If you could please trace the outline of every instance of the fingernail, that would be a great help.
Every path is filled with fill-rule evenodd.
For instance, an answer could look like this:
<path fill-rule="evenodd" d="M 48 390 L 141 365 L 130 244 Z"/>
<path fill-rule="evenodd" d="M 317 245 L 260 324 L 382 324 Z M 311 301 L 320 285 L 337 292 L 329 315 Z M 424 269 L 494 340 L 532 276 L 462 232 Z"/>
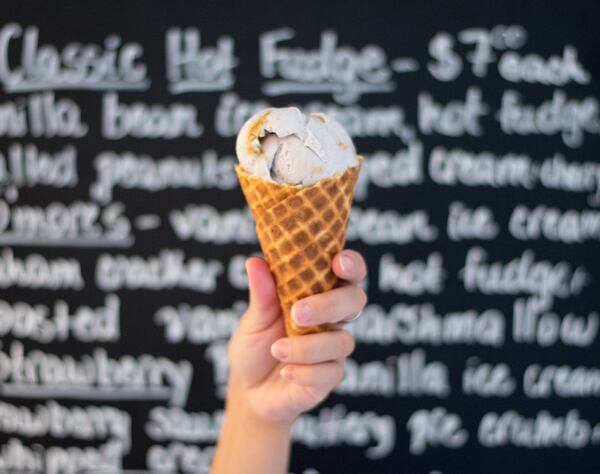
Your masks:
<path fill-rule="evenodd" d="M 289 357 L 290 351 L 290 342 L 286 339 L 281 339 L 274 343 L 271 350 L 274 357 L 281 360 L 285 360 Z"/>
<path fill-rule="evenodd" d="M 280 376 L 288 380 L 292 380 L 293 378 L 293 371 L 291 367 L 287 366 L 285 367 L 283 367 L 280 371 Z"/>
<path fill-rule="evenodd" d="M 313 316 L 313 311 L 311 307 L 308 303 L 304 302 L 300 302 L 295 304 L 292 308 L 292 316 L 296 323 L 301 324 L 306 324 L 310 322 Z"/>
<path fill-rule="evenodd" d="M 348 255 L 344 253 L 340 256 L 340 266 L 343 272 L 345 273 L 349 273 L 354 267 L 354 262 L 352 258 Z"/>

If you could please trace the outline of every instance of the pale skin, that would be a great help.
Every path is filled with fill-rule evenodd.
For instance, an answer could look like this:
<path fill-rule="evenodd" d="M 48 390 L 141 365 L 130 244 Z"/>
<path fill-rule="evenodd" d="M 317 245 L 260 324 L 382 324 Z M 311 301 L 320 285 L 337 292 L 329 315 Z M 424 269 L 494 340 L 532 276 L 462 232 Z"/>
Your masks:
<path fill-rule="evenodd" d="M 230 342 L 228 350 L 229 376 L 224 425 L 220 436 L 210 474 L 283 474 L 288 472 L 292 424 L 299 415 L 321 403 L 342 380 L 344 360 L 354 351 L 355 342 L 351 334 L 343 328 L 343 323 L 361 311 L 367 300 L 364 290 L 359 286 L 366 276 L 366 265 L 361 255 L 355 251 L 345 250 L 334 256 L 332 267 L 334 272 L 342 281 L 342 285 L 332 290 L 300 300 L 292 307 L 292 315 L 298 324 L 312 326 L 327 323 L 335 323 L 335 330 L 303 336 L 286 337 L 283 321 L 276 293 L 274 280 L 265 261 L 255 257 L 249 258 L 246 264 L 250 291 L 249 306 Z M 309 319 L 300 319 L 305 307 L 311 309 Z"/>

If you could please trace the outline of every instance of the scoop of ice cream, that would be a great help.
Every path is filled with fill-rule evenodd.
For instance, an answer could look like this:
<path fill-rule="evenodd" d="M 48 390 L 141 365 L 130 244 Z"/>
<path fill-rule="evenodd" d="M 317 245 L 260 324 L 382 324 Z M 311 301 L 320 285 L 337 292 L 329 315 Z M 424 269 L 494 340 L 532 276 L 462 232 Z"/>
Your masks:
<path fill-rule="evenodd" d="M 350 137 L 344 129 L 336 120 L 321 113 L 303 114 L 297 107 L 269 108 L 254 115 L 244 124 L 237 137 L 236 152 L 241 165 L 250 174 L 279 184 L 308 185 L 342 172 L 348 168 L 358 164 L 355 148 Z"/>

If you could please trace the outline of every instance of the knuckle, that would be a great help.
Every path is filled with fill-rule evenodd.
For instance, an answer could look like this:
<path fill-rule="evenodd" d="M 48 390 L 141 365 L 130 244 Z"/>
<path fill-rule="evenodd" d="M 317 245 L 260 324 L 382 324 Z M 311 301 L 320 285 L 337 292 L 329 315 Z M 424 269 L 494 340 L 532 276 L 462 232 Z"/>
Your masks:
<path fill-rule="evenodd" d="M 227 357 L 227 362 L 231 372 L 237 372 L 240 367 L 241 363 L 243 359 L 240 355 L 240 345 L 236 341 L 235 335 L 229 342 L 226 349 Z"/>
<path fill-rule="evenodd" d="M 311 396 L 313 399 L 313 404 L 318 404 L 325 400 L 328 394 L 328 391 L 324 391 L 323 389 L 319 388 L 320 389 L 315 388 L 310 391 Z"/>
<path fill-rule="evenodd" d="M 343 379 L 345 375 L 345 370 L 343 365 L 339 363 L 337 363 L 335 367 L 334 372 L 335 373 L 334 378 L 336 382 L 336 386 L 337 385 L 342 382 Z"/>
<path fill-rule="evenodd" d="M 334 295 L 330 293 L 319 295 L 314 299 L 315 305 L 314 304 L 315 309 L 316 317 L 319 321 L 326 321 L 330 319 L 329 315 L 335 314 L 337 309 L 339 305 Z"/>
<path fill-rule="evenodd" d="M 296 361 L 300 362 L 304 361 L 306 356 L 307 352 L 302 343 L 303 342 L 297 337 L 290 338 L 290 361 Z"/>
<path fill-rule="evenodd" d="M 368 296 L 366 292 L 363 288 L 359 287 L 356 287 L 358 291 L 358 296 L 360 303 L 361 308 L 362 308 L 367 305 L 368 300 Z"/>
<path fill-rule="evenodd" d="M 305 369 L 302 377 L 302 381 L 305 385 L 309 385 L 313 387 L 317 387 L 319 380 L 319 374 L 313 369 Z"/>
<path fill-rule="evenodd" d="M 234 360 L 237 352 L 237 345 L 236 343 L 237 339 L 235 333 L 231 338 L 227 345 L 227 357 L 230 362 Z"/>
<path fill-rule="evenodd" d="M 341 352 L 344 357 L 348 356 L 354 351 L 355 347 L 355 341 L 352 335 L 348 331 L 343 331 L 340 335 L 340 340 Z"/>
<path fill-rule="evenodd" d="M 340 305 L 339 297 L 337 292 L 331 292 L 328 294 L 323 295 L 322 300 L 324 310 L 330 315 L 337 311 Z"/>

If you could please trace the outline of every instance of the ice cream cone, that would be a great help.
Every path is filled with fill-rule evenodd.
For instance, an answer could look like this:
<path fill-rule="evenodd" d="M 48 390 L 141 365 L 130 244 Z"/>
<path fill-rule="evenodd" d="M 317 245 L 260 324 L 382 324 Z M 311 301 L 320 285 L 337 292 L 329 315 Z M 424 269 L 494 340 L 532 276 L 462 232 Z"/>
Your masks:
<path fill-rule="evenodd" d="M 329 330 L 329 325 L 302 327 L 295 324 L 291 317 L 291 307 L 297 301 L 308 296 L 329 290 L 337 286 L 338 280 L 331 267 L 334 255 L 343 249 L 354 189 L 363 157 L 358 157 L 358 165 L 347 169 L 343 172 L 310 185 L 296 186 L 275 183 L 253 176 L 237 165 L 236 170 L 244 195 L 255 220 L 259 243 L 273 274 L 288 336 L 309 334 Z"/>

